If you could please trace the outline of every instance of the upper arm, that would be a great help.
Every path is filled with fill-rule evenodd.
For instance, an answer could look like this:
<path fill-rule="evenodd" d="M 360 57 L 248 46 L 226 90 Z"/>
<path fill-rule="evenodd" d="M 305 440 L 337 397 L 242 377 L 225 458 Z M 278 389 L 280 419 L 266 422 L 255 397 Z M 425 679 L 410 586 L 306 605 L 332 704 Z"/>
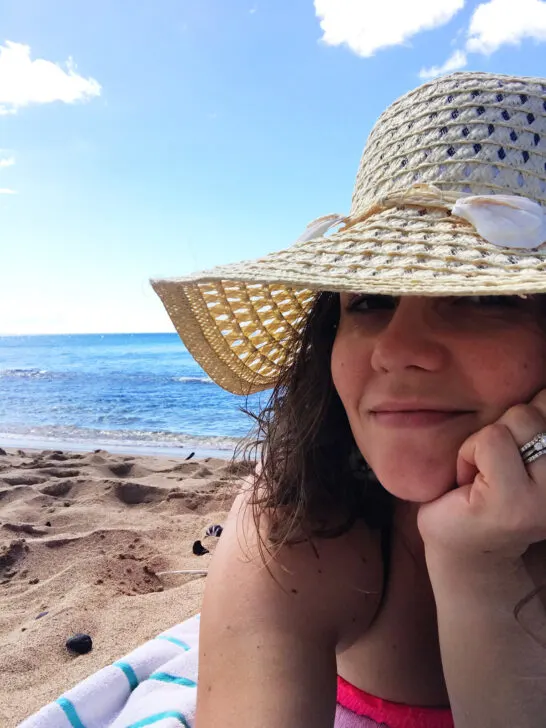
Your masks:
<path fill-rule="evenodd" d="M 336 691 L 336 649 L 344 623 L 363 600 L 356 588 L 355 599 L 336 591 L 336 581 L 344 582 L 334 548 L 325 541 L 318 544 L 315 550 L 308 543 L 283 547 L 266 568 L 258 551 L 258 536 L 252 519 L 241 498 L 237 500 L 233 508 L 215 553 L 209 572 L 201 618 L 197 728 L 211 728 L 221 723 L 224 728 L 277 728 L 280 724 L 297 727 L 331 728 L 334 719 Z"/>

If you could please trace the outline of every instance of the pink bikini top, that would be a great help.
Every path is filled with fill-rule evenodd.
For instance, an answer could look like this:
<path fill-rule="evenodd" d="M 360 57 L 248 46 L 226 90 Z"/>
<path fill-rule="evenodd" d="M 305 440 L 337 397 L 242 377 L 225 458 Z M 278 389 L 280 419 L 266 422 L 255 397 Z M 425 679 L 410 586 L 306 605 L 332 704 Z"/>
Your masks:
<path fill-rule="evenodd" d="M 357 688 L 338 676 L 337 691 L 337 701 L 340 706 L 360 716 L 365 716 L 378 724 L 388 726 L 388 728 L 455 728 L 450 708 L 438 708 L 410 706 L 385 700 L 369 694 Z"/>

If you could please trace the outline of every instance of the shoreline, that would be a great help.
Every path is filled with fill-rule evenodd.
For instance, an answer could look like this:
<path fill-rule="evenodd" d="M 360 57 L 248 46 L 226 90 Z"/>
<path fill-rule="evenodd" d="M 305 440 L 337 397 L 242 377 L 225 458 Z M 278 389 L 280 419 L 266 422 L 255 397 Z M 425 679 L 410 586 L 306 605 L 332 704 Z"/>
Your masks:
<path fill-rule="evenodd" d="M 51 450 L 67 451 L 81 453 L 92 453 L 98 449 L 114 454 L 174 458 L 185 460 L 189 454 L 193 452 L 195 460 L 209 457 L 232 460 L 236 448 L 209 448 L 189 445 L 185 447 L 179 446 L 144 445 L 130 443 L 124 444 L 112 443 L 98 439 L 92 442 L 71 441 L 59 439 L 35 438 L 17 435 L 12 436 L 5 433 L 0 433 L 0 448 L 15 450 L 19 449 L 36 451 Z"/>

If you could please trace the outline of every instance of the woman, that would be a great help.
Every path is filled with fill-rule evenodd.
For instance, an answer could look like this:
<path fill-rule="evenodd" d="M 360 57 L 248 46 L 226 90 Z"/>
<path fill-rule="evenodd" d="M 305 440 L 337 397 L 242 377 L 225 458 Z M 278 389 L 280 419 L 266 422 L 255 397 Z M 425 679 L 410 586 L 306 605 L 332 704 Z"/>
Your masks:
<path fill-rule="evenodd" d="M 411 728 L 543 727 L 546 713 L 546 614 L 541 585 L 546 582 L 546 357 L 546 220 L 541 206 L 546 204 L 546 80 L 461 72 L 426 84 L 398 100 L 380 117 L 367 142 L 356 181 L 350 215 L 319 218 L 291 248 L 252 262 L 226 266 L 186 279 L 153 282 L 189 351 L 217 383 L 238 394 L 274 387 L 269 407 L 260 415 L 261 469 L 252 490 L 237 499 L 211 566 L 202 613 L 197 728 L 295 726 Z M 329 227 L 342 223 L 341 230 L 323 238 Z"/>

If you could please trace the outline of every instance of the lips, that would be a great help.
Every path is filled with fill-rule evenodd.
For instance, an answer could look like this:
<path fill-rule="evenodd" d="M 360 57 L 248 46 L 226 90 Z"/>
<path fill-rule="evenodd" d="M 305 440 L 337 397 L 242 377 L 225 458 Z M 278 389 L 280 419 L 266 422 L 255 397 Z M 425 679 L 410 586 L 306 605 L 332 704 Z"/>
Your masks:
<path fill-rule="evenodd" d="M 449 423 L 459 419 L 463 416 L 472 414 L 472 410 L 463 410 L 447 404 L 417 402 L 402 402 L 390 401 L 378 404 L 369 410 L 370 414 L 378 424 L 395 427 L 424 427 Z"/>
<path fill-rule="evenodd" d="M 471 414 L 471 411 L 456 409 L 448 405 L 426 405 L 419 403 L 383 403 L 370 410 L 371 415 L 376 423 L 387 426 L 396 427 L 422 427 L 445 424 L 459 419 L 465 415 Z"/>
<path fill-rule="evenodd" d="M 393 412 L 422 412 L 427 411 L 432 412 L 455 413 L 468 412 L 471 410 L 464 410 L 460 408 L 445 404 L 433 404 L 420 401 L 410 402 L 402 402 L 391 401 L 378 404 L 369 408 L 370 412 L 376 413 Z"/>

